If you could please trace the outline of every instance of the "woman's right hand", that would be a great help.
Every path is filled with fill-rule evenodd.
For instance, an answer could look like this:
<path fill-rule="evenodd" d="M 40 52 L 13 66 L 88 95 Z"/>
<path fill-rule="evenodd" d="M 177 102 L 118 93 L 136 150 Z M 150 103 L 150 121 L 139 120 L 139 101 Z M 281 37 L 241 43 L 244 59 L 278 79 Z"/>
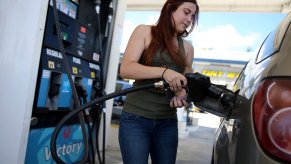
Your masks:
<path fill-rule="evenodd" d="M 187 80 L 185 76 L 180 73 L 177 72 L 173 70 L 165 68 L 166 69 L 164 73 L 163 74 L 162 78 L 168 83 L 171 90 L 176 93 L 178 91 L 182 89 L 182 88 L 187 86 Z"/>

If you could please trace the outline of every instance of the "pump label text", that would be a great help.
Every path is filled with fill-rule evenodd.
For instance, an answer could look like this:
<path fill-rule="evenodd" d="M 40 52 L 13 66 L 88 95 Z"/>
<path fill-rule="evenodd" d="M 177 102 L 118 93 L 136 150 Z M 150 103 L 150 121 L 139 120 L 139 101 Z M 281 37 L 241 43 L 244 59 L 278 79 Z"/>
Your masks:
<path fill-rule="evenodd" d="M 80 143 L 64 144 L 62 145 L 57 148 L 57 153 L 58 157 L 65 156 L 73 155 L 76 156 L 80 153 L 81 147 L 82 146 L 82 142 L 78 142 Z M 51 156 L 51 152 L 49 146 L 45 146 L 44 148 L 45 158 L 46 161 L 50 160 Z"/>
<path fill-rule="evenodd" d="M 61 59 L 63 58 L 61 53 L 57 51 L 50 49 L 46 48 L 46 53 L 47 55 Z"/>

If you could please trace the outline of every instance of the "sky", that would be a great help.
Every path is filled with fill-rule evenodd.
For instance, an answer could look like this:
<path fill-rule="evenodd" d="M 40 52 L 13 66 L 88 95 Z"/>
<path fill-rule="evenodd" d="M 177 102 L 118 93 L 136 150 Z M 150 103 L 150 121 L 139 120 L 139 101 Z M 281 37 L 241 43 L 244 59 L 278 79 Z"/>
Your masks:
<path fill-rule="evenodd" d="M 192 42 L 194 50 L 208 50 L 221 51 L 252 52 L 256 52 L 265 38 L 270 32 L 276 28 L 276 27 L 285 16 L 287 14 L 275 13 L 252 13 L 220 12 L 200 12 L 198 26 L 186 39 Z M 120 53 L 123 53 L 126 47 L 129 38 L 132 32 L 137 25 L 142 24 L 147 24 L 151 25 L 155 24 L 157 20 L 159 15 L 159 11 L 127 11 L 125 17 L 123 28 L 123 34 Z"/>

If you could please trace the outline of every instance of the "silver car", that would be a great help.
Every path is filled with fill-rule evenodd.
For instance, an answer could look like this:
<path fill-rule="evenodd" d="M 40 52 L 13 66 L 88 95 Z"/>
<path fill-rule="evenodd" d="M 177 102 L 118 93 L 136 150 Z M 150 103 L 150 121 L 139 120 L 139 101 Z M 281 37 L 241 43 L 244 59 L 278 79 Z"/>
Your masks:
<path fill-rule="evenodd" d="M 213 163 L 226 164 L 230 163 L 233 164 L 266 164 L 291 163 L 291 29 L 290 25 L 291 19 L 291 13 L 289 13 L 275 30 L 268 35 L 256 55 L 252 57 L 241 73 L 234 86 L 233 90 L 238 92 L 243 99 L 232 108 L 228 115 L 223 118 L 215 136 L 213 155 Z"/>

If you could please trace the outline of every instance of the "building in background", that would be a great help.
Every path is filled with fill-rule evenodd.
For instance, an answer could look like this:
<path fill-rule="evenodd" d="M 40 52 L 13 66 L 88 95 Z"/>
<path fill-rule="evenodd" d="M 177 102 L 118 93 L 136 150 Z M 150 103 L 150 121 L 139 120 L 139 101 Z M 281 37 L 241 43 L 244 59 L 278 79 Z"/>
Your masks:
<path fill-rule="evenodd" d="M 211 81 L 216 84 L 223 85 L 225 85 L 228 89 L 232 89 L 232 87 L 235 81 L 239 75 L 241 71 L 247 63 L 252 55 L 255 53 L 253 52 L 243 52 L 225 51 L 203 50 L 198 50 L 196 51 L 195 52 L 195 56 L 193 60 L 193 64 L 192 67 L 194 71 L 194 72 L 198 72 L 210 77 Z"/>
<path fill-rule="evenodd" d="M 255 53 L 253 52 L 239 52 L 227 51 L 207 50 L 197 50 L 194 55 L 192 67 L 194 72 L 198 72 L 210 77 L 212 83 L 226 86 L 228 89 L 232 89 L 232 87 L 234 83 L 239 75 L 241 71 L 247 63 L 252 55 Z M 120 57 L 120 61 L 122 59 L 123 55 L 123 53 L 121 53 Z M 118 79 L 121 80 L 123 79 L 121 78 L 118 73 Z M 125 79 L 126 81 L 129 79 Z M 132 83 L 132 81 L 129 82 Z"/>

